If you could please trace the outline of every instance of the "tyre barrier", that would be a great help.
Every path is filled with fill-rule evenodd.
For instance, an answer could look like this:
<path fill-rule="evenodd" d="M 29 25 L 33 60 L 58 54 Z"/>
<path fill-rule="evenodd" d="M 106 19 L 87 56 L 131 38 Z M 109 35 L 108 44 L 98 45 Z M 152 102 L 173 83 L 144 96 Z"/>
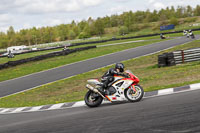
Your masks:
<path fill-rule="evenodd" d="M 189 62 L 196 61 L 200 61 L 200 48 L 192 48 L 194 49 L 181 50 L 168 53 L 163 53 L 162 55 L 158 55 L 158 67 L 171 66 L 178 64 Z"/>
<path fill-rule="evenodd" d="M 171 51 L 171 53 L 163 53 L 162 55 L 158 55 L 158 67 L 172 66 L 176 65 L 175 62 L 174 55 Z"/>
<path fill-rule="evenodd" d="M 73 49 L 69 49 L 61 51 L 49 53 L 44 55 L 41 55 L 37 56 L 24 59 L 13 61 L 8 61 L 7 63 L 1 64 L 0 65 L 0 70 L 3 69 L 10 67 L 16 66 L 22 64 L 33 61 L 37 61 L 42 60 L 53 57 L 58 56 L 62 56 L 67 55 L 72 53 L 81 51 L 90 49 L 95 48 L 97 47 L 95 46 L 89 46 L 87 47 L 77 48 Z"/>

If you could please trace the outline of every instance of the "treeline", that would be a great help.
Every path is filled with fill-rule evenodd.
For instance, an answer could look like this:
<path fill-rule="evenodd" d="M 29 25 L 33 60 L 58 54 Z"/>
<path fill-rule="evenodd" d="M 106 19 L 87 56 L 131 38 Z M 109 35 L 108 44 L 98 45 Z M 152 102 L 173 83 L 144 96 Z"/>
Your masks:
<path fill-rule="evenodd" d="M 9 46 L 18 45 L 30 45 L 46 43 L 53 42 L 68 40 L 77 38 L 81 39 L 84 38 L 88 38 L 94 36 L 101 36 L 106 33 L 125 34 L 129 32 L 133 32 L 139 30 L 138 24 L 144 23 L 148 24 L 150 22 L 157 22 L 159 21 L 161 26 L 162 25 L 169 23 L 177 25 L 181 22 L 178 21 L 179 18 L 193 17 L 196 16 L 200 16 L 200 5 L 198 5 L 194 8 L 190 7 L 192 6 L 182 7 L 180 6 L 175 9 L 173 6 L 162 9 L 158 11 L 156 9 L 152 12 L 148 11 L 150 10 L 144 11 L 139 11 L 135 12 L 129 11 L 119 15 L 115 15 L 107 16 L 102 18 L 98 18 L 95 20 L 90 17 L 88 20 L 84 20 L 80 22 L 76 22 L 74 21 L 70 24 L 63 24 L 52 27 L 48 27 L 36 28 L 34 27 L 30 29 L 23 29 L 16 33 L 14 29 L 11 25 L 6 33 L 0 31 L 0 48 L 5 48 Z M 192 18 L 187 21 L 196 21 Z M 158 26 L 154 29 L 159 28 Z"/>

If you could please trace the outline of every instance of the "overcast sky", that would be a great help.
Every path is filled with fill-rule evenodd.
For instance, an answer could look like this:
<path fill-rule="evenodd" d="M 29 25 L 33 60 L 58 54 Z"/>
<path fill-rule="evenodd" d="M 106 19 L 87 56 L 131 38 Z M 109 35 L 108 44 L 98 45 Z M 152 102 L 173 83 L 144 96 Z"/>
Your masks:
<path fill-rule="evenodd" d="M 9 26 L 13 26 L 15 30 L 19 31 L 20 29 L 36 27 L 48 26 L 52 26 L 65 23 L 69 23 L 73 20 L 77 21 L 86 20 L 91 16 L 93 18 L 102 17 L 108 15 L 115 14 L 119 14 L 125 11 L 130 11 L 145 10 L 150 9 L 151 11 L 154 9 L 158 10 L 172 5 L 176 7 L 179 5 L 184 6 L 190 5 L 195 8 L 198 3 L 200 6 L 200 0 L 0 0 L 0 31 L 6 32 Z"/>

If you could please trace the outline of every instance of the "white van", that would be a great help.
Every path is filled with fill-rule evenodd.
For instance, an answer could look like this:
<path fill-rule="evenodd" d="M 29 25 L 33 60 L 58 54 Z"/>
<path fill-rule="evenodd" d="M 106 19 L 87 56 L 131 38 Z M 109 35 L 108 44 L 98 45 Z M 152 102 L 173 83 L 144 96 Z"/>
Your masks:
<path fill-rule="evenodd" d="M 7 53 L 11 52 L 12 53 L 20 53 L 28 50 L 27 46 L 23 45 L 21 46 L 16 46 L 8 47 L 7 49 Z"/>

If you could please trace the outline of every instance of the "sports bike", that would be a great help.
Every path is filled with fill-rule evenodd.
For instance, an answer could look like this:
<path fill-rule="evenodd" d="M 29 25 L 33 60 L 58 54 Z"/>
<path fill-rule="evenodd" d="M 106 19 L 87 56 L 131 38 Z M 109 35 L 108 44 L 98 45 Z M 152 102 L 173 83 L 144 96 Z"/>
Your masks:
<path fill-rule="evenodd" d="M 124 72 L 126 76 L 114 76 L 114 81 L 108 84 L 108 86 L 105 90 L 105 94 L 102 94 L 99 90 L 99 88 L 104 84 L 97 79 L 91 79 L 87 80 L 88 84 L 87 83 L 86 87 L 88 90 L 88 91 L 85 96 L 85 99 L 84 99 L 87 106 L 91 107 L 95 107 L 99 106 L 102 102 L 103 100 L 106 101 L 114 102 L 117 101 L 123 101 L 127 100 L 131 102 L 137 102 L 141 100 L 143 98 L 144 92 L 143 88 L 138 84 L 139 82 L 139 78 L 134 75 L 130 70 L 128 70 Z"/>

